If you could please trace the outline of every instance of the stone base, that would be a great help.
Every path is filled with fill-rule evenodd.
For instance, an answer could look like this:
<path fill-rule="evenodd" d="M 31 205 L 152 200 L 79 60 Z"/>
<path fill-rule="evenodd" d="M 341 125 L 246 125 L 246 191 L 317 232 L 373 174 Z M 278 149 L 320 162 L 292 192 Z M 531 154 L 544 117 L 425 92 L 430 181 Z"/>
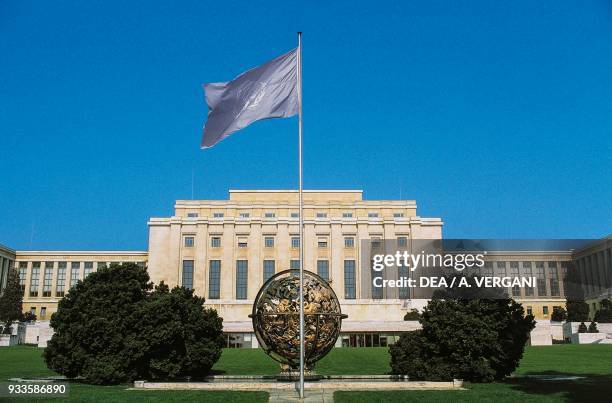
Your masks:
<path fill-rule="evenodd" d="M 300 377 L 299 371 L 282 371 L 277 377 L 277 381 L 299 381 Z M 321 375 L 316 374 L 316 372 L 311 370 L 307 370 L 304 374 L 304 381 L 318 381 L 322 379 Z"/>

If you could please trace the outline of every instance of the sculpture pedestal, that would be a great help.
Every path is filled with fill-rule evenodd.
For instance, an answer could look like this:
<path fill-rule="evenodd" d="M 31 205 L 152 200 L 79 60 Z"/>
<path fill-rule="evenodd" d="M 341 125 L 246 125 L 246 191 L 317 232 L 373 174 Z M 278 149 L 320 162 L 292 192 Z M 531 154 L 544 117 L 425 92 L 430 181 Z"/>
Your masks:
<path fill-rule="evenodd" d="M 283 369 L 277 377 L 277 381 L 299 381 L 300 377 L 299 369 L 293 369 L 295 370 L 287 369 Z M 318 381 L 322 379 L 322 376 L 317 374 L 314 370 L 309 369 L 305 369 L 304 376 L 304 381 Z"/>

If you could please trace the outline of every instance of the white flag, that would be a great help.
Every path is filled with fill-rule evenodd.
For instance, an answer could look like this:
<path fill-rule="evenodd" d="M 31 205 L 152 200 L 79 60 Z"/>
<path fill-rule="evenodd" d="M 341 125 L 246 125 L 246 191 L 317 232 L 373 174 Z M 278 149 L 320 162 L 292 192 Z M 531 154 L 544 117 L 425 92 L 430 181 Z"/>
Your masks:
<path fill-rule="evenodd" d="M 204 84 L 206 102 L 209 108 L 208 117 L 203 130 L 201 148 L 209 148 L 230 135 L 256 121 L 264 119 L 289 117 L 298 114 L 297 77 L 297 48 L 262 65 L 247 71 L 229 82 Z"/>

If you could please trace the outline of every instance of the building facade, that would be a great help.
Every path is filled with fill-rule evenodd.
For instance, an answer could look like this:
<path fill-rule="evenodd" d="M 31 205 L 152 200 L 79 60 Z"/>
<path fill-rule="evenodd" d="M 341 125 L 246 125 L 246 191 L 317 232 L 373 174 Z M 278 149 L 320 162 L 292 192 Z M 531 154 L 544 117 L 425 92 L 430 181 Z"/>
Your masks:
<path fill-rule="evenodd" d="M 279 271 L 299 268 L 300 245 L 298 199 L 298 191 L 230 190 L 228 200 L 180 200 L 175 203 L 173 216 L 149 219 L 149 243 L 147 251 L 17 251 L 0 249 L 3 264 L 18 268 L 24 295 L 24 310 L 32 311 L 41 320 L 48 320 L 72 285 L 100 267 L 113 263 L 134 262 L 147 267 L 152 281 L 191 288 L 223 317 L 228 347 L 256 347 L 256 341 L 249 316 L 256 293 L 266 280 Z M 410 309 L 423 307 L 428 301 L 403 292 L 384 298 L 376 297 L 368 283 L 371 263 L 360 250 L 381 240 L 394 240 L 406 247 L 419 240 L 438 240 L 442 238 L 442 219 L 420 217 L 415 200 L 364 200 L 361 190 L 334 190 L 330 191 L 304 191 L 304 267 L 329 281 L 340 300 L 342 311 L 350 316 L 344 321 L 339 346 L 382 346 L 392 343 L 402 331 L 414 330 L 416 323 L 402 320 Z M 488 276 L 537 277 L 537 286 L 528 288 L 511 288 L 506 291 L 538 319 L 549 320 L 554 306 L 565 306 L 565 279 L 576 252 L 569 250 L 555 251 L 492 251 L 479 274 Z M 597 247 L 577 252 L 579 270 L 604 282 L 592 292 L 609 290 L 611 277 L 610 238 Z"/>

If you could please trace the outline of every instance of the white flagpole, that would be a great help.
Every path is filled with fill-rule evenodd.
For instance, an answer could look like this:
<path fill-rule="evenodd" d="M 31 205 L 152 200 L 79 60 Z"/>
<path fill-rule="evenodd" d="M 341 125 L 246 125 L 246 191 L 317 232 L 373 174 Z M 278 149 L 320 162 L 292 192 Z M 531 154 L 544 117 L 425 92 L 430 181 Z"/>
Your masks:
<path fill-rule="evenodd" d="M 304 339 L 304 294 L 303 290 L 304 280 L 303 272 L 304 268 L 304 251 L 303 228 L 303 194 L 302 163 L 302 70 L 301 39 L 302 33 L 298 31 L 297 73 L 298 116 L 298 125 L 299 179 L 299 231 L 300 253 L 299 281 L 300 283 L 299 291 L 300 309 L 299 315 L 300 349 L 300 367 L 299 394 L 300 398 L 304 399 L 304 350 L 305 346 Z"/>

